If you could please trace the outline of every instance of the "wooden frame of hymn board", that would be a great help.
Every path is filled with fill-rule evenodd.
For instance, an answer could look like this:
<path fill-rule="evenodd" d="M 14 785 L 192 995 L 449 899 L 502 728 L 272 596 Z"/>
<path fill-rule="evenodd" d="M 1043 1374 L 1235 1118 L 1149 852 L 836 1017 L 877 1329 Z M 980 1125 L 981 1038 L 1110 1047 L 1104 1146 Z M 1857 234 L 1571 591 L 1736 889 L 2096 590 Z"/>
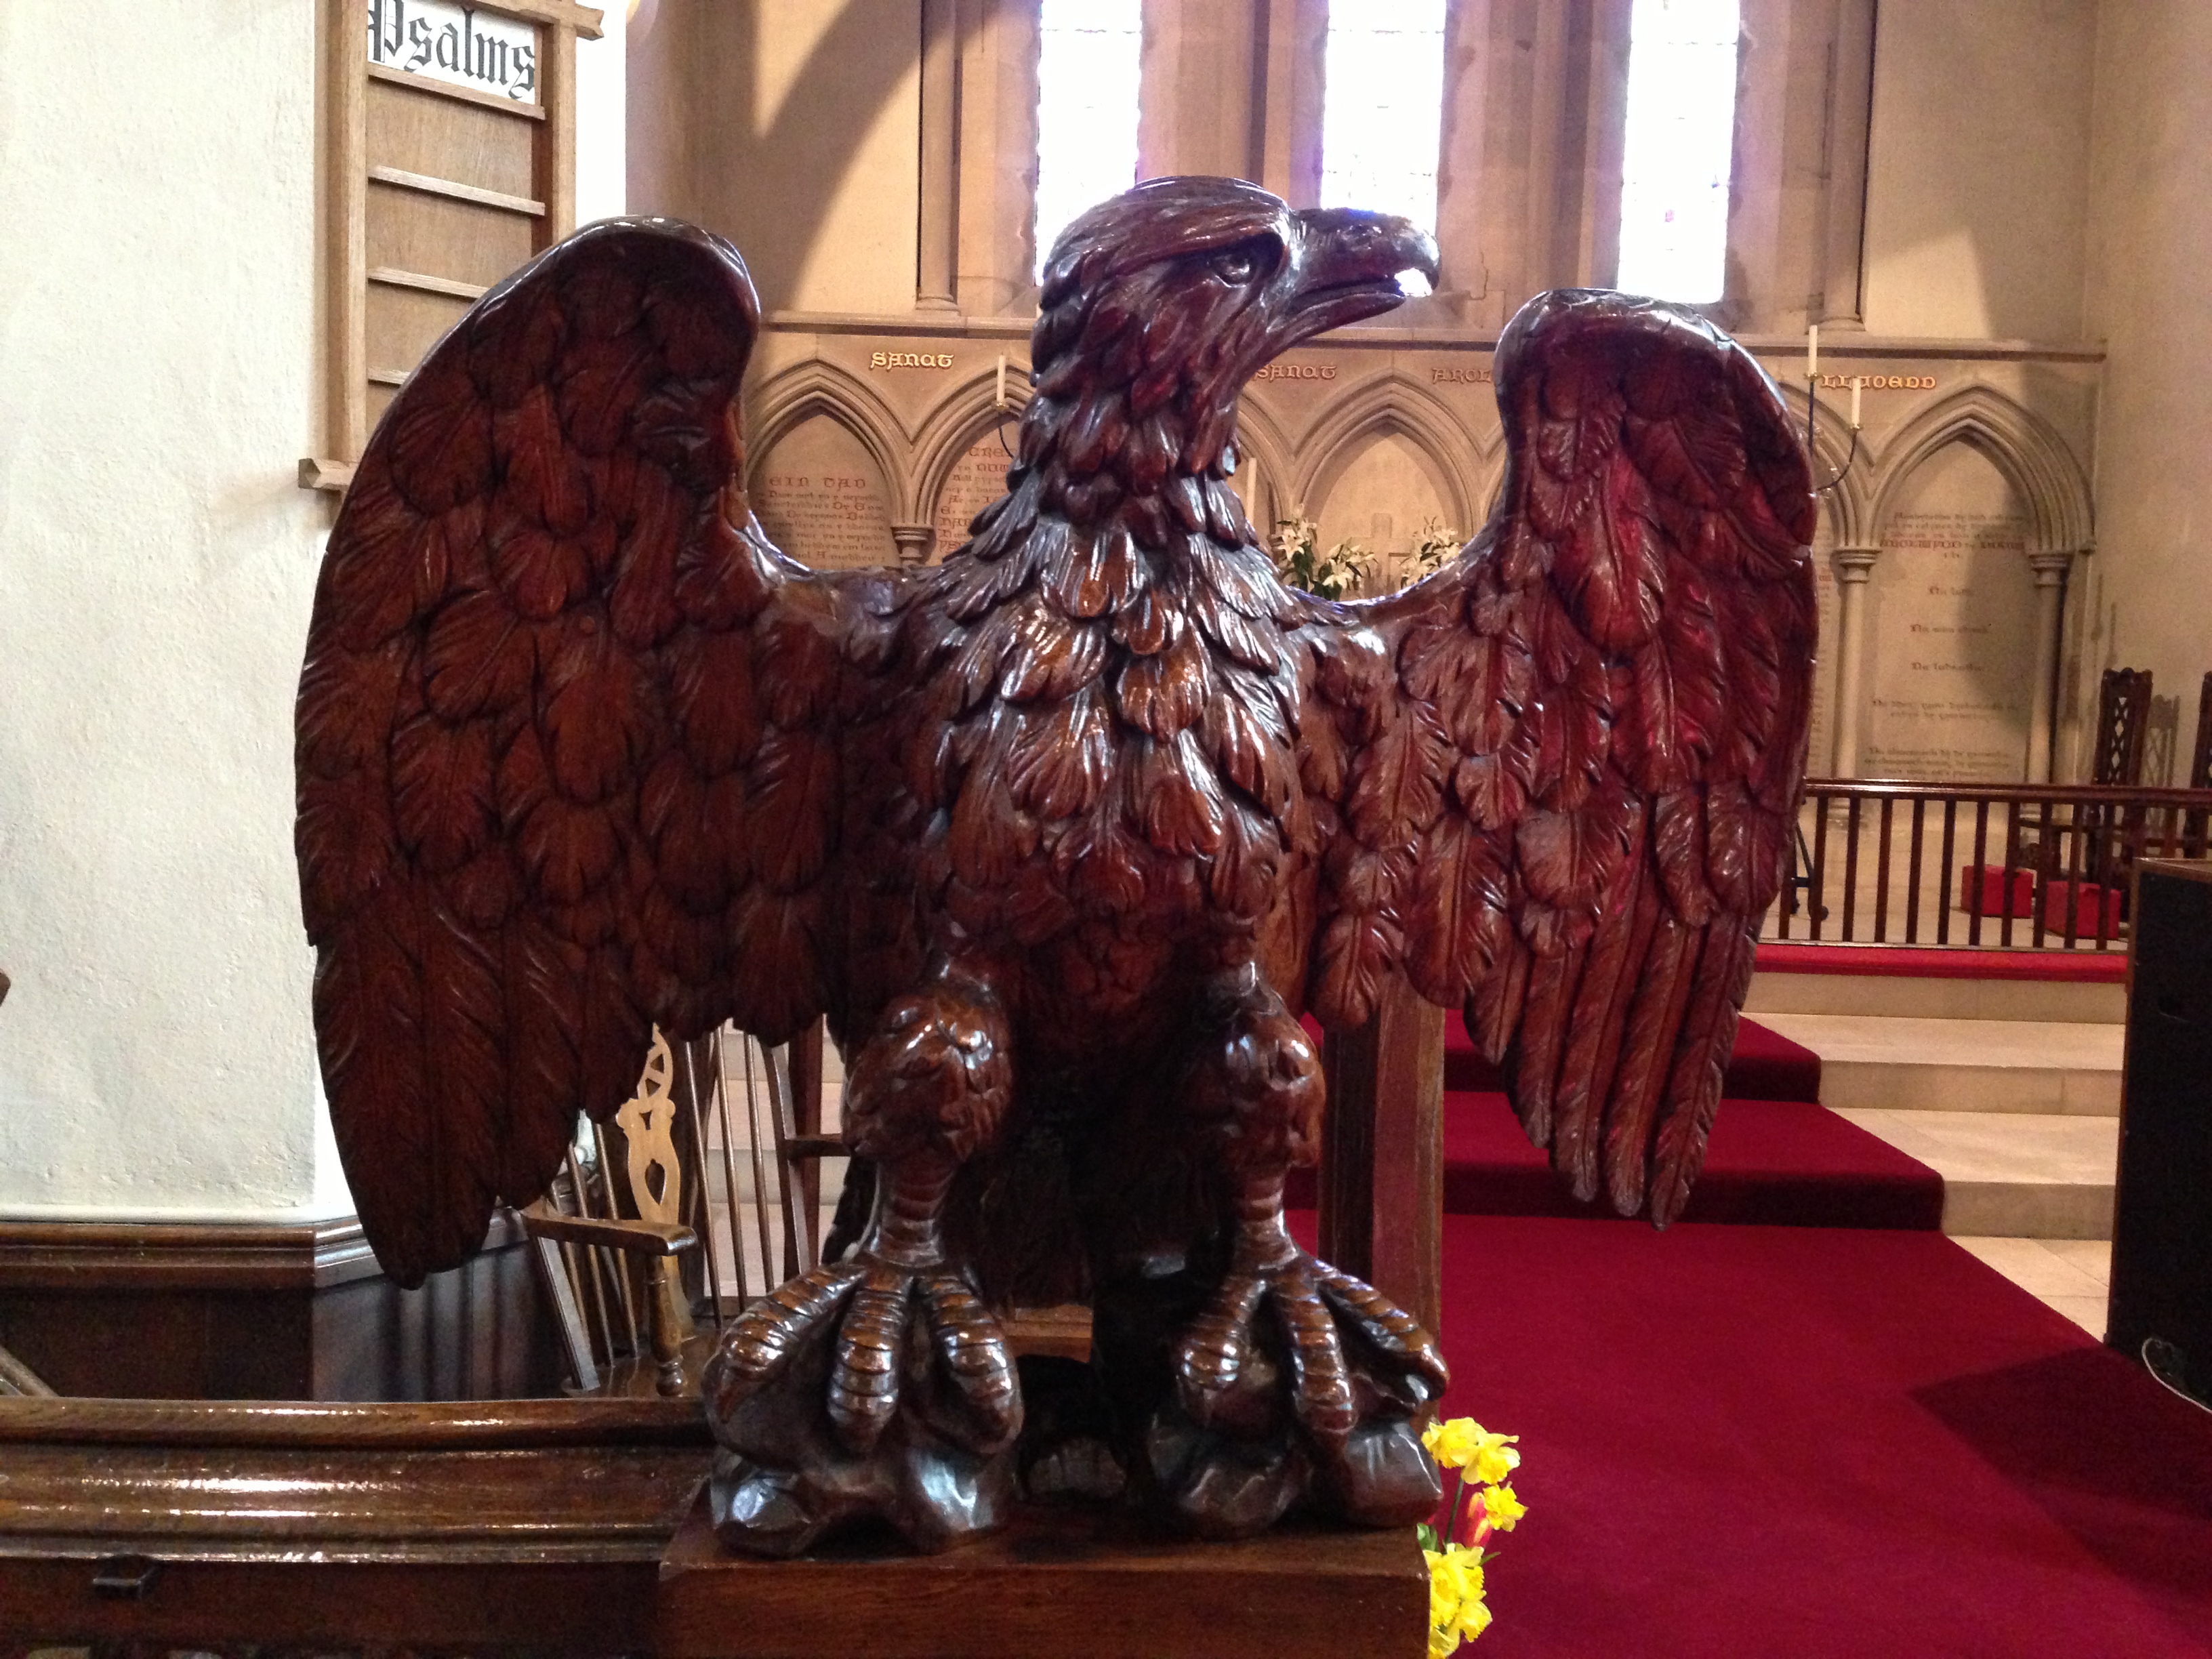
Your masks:
<path fill-rule="evenodd" d="M 299 462 L 301 487 L 342 493 L 376 420 L 428 349 L 490 285 L 574 229 L 577 125 L 575 40 L 600 38 L 603 11 L 568 0 L 323 0 L 321 55 L 325 207 L 321 279 L 325 286 L 325 453 Z"/>

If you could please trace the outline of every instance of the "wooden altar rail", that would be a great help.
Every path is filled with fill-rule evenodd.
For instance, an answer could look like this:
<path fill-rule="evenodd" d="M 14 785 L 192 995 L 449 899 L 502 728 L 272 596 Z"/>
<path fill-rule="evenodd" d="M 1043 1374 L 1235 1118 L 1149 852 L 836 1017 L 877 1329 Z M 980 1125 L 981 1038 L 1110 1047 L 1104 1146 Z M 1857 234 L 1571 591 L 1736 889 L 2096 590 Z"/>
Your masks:
<path fill-rule="evenodd" d="M 121 1652 L 289 1649 L 364 1658 L 407 1650 L 541 1655 L 665 1654 L 671 1659 L 801 1659 L 854 1651 L 955 1659 L 978 1653 L 1049 1654 L 1076 1659 L 1171 1653 L 1182 1659 L 1334 1659 L 1348 1652 L 1418 1653 L 1428 1602 L 1427 1575 L 1409 1528 L 1351 1534 L 1295 1526 L 1240 1544 L 1176 1542 L 1110 1509 L 1026 1508 L 1005 1534 L 939 1558 L 835 1547 L 804 1561 L 775 1565 L 728 1559 L 712 1539 L 697 1495 L 712 1452 L 696 1401 L 642 1399 L 369 1405 L 0 1399 L 0 1655 L 56 1644 Z"/>
<path fill-rule="evenodd" d="M 847 1549 L 780 1568 L 724 1559 L 696 1500 L 712 1450 L 697 1400 L 639 1397 L 394 1404 L 0 1398 L 0 1655 L 46 1644 L 216 1649 L 271 1645 L 353 1656 L 416 1649 L 585 1656 L 658 1652 L 677 1659 L 807 1659 L 824 1652 L 885 1651 L 946 1659 L 981 1652 L 1050 1653 L 1076 1659 L 1171 1652 L 1184 1659 L 1334 1659 L 1344 1653 L 1419 1651 L 1428 1579 L 1409 1529 L 1345 1534 L 1297 1525 L 1243 1544 L 1176 1543 L 1145 1533 L 1113 1511 L 1026 1510 L 1006 1535 L 945 1558 L 878 1559 Z M 1333 1087 L 1321 1188 L 1324 1249 L 1432 1324 L 1437 1316 L 1443 1015 L 1394 980 L 1372 1023 L 1327 1045 Z"/>
<path fill-rule="evenodd" d="M 2119 946 L 2130 874 L 2142 857 L 2203 860 L 2212 854 L 2212 790 L 2091 786 L 2002 785 L 1817 779 L 1807 782 L 1807 809 L 1790 882 L 1769 928 L 1770 937 L 1804 941 L 2008 949 L 2113 949 Z M 1991 872 L 1965 884 L 1965 872 Z"/>

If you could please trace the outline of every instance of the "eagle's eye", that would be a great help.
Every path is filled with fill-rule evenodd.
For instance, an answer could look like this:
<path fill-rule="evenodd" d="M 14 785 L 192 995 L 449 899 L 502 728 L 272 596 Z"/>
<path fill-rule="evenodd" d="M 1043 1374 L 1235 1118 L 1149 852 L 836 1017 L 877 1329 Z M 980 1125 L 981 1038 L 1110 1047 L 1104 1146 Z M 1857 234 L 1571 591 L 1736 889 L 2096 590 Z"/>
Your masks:
<path fill-rule="evenodd" d="M 1239 285 L 1249 281 L 1258 267 L 1257 256 L 1249 246 L 1231 249 L 1216 256 L 1211 264 L 1213 272 L 1228 284 Z"/>

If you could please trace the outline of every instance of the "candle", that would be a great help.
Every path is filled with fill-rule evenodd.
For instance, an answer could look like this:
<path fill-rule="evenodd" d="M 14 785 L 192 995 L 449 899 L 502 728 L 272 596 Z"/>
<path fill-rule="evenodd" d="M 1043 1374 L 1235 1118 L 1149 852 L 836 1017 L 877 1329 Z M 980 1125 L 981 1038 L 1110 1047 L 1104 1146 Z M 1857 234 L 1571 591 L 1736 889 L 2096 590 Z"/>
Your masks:
<path fill-rule="evenodd" d="M 1861 398 L 1865 377 L 1855 375 L 1851 380 L 1851 390 L 1850 422 L 1852 430 L 1857 431 L 1861 425 Z"/>
<path fill-rule="evenodd" d="M 1001 352 L 997 357 L 995 406 L 1003 410 L 1006 405 L 1006 356 Z"/>
<path fill-rule="evenodd" d="M 1817 323 L 1808 325 L 1808 360 L 1807 374 L 1808 380 L 1817 380 L 1818 374 L 1819 328 Z"/>

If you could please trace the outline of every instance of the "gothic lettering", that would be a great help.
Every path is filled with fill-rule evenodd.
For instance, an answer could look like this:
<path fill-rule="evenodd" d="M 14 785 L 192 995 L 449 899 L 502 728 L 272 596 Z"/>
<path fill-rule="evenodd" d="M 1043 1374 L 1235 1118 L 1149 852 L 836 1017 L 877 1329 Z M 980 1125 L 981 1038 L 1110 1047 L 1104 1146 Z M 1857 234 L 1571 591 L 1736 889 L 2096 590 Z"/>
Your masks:
<path fill-rule="evenodd" d="M 368 40 L 369 62 L 523 101 L 535 101 L 537 37 L 533 26 L 451 0 L 368 0 Z"/>

